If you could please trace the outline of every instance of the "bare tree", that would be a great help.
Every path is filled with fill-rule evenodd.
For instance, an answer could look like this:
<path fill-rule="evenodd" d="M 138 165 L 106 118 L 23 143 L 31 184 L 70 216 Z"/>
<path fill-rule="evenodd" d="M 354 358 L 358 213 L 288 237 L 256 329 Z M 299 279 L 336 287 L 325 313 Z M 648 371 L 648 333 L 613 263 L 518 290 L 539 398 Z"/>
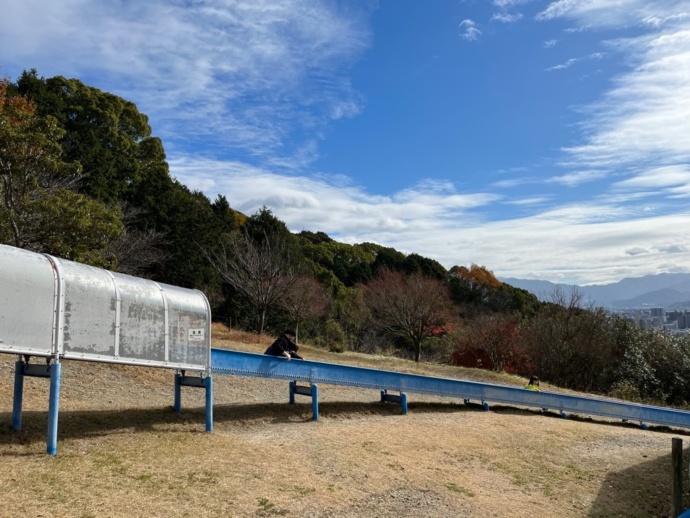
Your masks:
<path fill-rule="evenodd" d="M 544 304 L 526 327 L 526 347 L 541 377 L 565 387 L 580 390 L 591 390 L 596 388 L 619 360 L 615 357 L 609 332 L 609 317 L 603 309 L 583 306 L 583 293 L 575 288 L 568 295 L 559 286 L 551 296 L 552 302 Z"/>
<path fill-rule="evenodd" d="M 446 285 L 435 279 L 419 273 L 408 275 L 403 273 L 384 270 L 378 277 L 365 285 L 366 303 L 372 311 L 373 320 L 376 326 L 386 331 L 409 339 L 413 346 L 416 362 L 420 359 L 422 343 L 426 339 L 434 335 L 450 321 L 450 297 Z"/>
<path fill-rule="evenodd" d="M 315 278 L 308 276 L 298 276 L 295 281 L 286 291 L 285 296 L 280 299 L 279 305 L 287 311 L 291 319 L 294 323 L 296 333 L 299 333 L 299 323 L 310 318 L 316 318 L 327 314 L 329 309 L 329 300 L 323 288 Z"/>
<path fill-rule="evenodd" d="M 137 223 L 141 220 L 145 221 L 146 215 L 144 210 L 122 202 L 119 206 L 122 216 L 122 222 L 124 226 L 124 231 L 121 236 L 109 242 L 106 249 L 106 254 L 113 258 L 116 271 L 131 275 L 142 276 L 149 266 L 163 262 L 169 255 L 164 249 L 165 241 L 165 233 L 148 228 L 141 229 L 137 227 Z"/>
<path fill-rule="evenodd" d="M 502 313 L 484 313 L 474 318 L 469 325 L 465 334 L 459 341 L 459 346 L 454 356 L 459 359 L 466 355 L 473 355 L 482 356 L 488 361 L 488 365 L 481 366 L 497 371 L 503 371 L 513 359 L 521 343 L 520 331 L 517 318 L 513 315 Z"/>
<path fill-rule="evenodd" d="M 298 278 L 298 269 L 293 261 L 289 245 L 286 241 L 278 238 L 269 238 L 266 234 L 259 244 L 255 242 L 247 234 L 238 232 L 227 236 L 221 242 L 216 250 L 203 250 L 211 263 L 225 281 L 247 296 L 258 312 L 258 334 L 263 333 L 267 310 L 278 304 Z"/>

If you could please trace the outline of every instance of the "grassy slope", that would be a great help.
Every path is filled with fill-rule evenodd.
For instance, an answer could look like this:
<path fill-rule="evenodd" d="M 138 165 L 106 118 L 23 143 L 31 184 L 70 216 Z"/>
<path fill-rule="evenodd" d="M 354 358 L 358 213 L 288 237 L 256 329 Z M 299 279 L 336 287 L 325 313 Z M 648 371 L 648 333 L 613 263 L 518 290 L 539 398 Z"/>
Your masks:
<path fill-rule="evenodd" d="M 319 423 L 311 421 L 309 399 L 303 398 L 294 407 L 287 404 L 287 382 L 216 375 L 214 382 L 214 434 L 204 433 L 203 391 L 183 388 L 183 415 L 172 413 L 172 371 L 78 362 L 64 362 L 57 458 L 45 455 L 48 380 L 27 378 L 22 432 L 10 432 L 13 357 L 0 354 L 0 496 L 0 516 L 311 516 L 315 517 L 424 516 L 561 516 L 668 516 L 670 508 L 670 450 L 672 433 L 658 428 L 649 431 L 604 420 L 562 419 L 536 412 L 497 406 L 490 413 L 448 399 L 411 395 L 409 415 L 399 416 L 399 406 L 378 404 L 376 391 L 322 386 Z M 440 376 L 522 385 L 524 380 L 504 375 L 348 353 L 338 355 L 303 346 L 306 358 Z M 215 326 L 214 346 L 262 353 L 270 339 L 236 334 Z"/>

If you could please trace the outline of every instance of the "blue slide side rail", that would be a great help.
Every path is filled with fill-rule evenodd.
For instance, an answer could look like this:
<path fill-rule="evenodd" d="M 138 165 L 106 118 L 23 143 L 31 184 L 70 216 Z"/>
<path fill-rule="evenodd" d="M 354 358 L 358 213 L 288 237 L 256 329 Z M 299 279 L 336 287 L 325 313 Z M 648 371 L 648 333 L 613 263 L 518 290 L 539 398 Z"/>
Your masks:
<path fill-rule="evenodd" d="M 449 397 L 486 403 L 499 403 L 557 411 L 563 416 L 572 413 L 600 416 L 624 420 L 686 428 L 690 428 L 690 412 L 666 408 L 543 391 L 538 392 L 516 387 L 426 376 L 305 360 L 292 360 L 260 354 L 211 348 L 211 373 L 299 381 L 356 387 L 379 390 L 389 390 Z"/>

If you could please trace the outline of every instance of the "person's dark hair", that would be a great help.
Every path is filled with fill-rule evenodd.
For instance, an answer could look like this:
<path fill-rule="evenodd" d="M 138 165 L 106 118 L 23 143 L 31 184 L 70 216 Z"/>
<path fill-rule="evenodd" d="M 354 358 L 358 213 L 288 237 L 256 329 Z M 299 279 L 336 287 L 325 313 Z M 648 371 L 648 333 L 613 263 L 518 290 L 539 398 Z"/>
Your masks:
<path fill-rule="evenodd" d="M 530 385 L 534 385 L 536 383 L 534 382 L 539 383 L 539 378 L 536 376 L 532 376 L 529 381 L 529 382 Z"/>
<path fill-rule="evenodd" d="M 283 335 L 287 335 L 296 336 L 296 333 L 294 329 L 286 329 L 283 334 Z"/>

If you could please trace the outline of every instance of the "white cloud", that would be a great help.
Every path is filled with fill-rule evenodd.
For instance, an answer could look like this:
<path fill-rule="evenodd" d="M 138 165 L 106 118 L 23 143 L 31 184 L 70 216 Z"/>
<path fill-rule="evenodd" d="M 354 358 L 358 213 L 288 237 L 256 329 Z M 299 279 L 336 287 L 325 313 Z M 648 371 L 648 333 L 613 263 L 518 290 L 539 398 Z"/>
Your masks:
<path fill-rule="evenodd" d="M 545 69 L 546 71 L 550 71 L 561 70 L 569 68 L 574 64 L 581 60 L 579 59 L 581 58 L 570 58 L 565 62 L 561 64 L 550 67 Z"/>
<path fill-rule="evenodd" d="M 544 69 L 547 71 L 561 70 L 569 68 L 576 63 L 585 60 L 600 60 L 607 56 L 605 52 L 594 52 L 583 58 L 572 58 L 561 64 Z"/>
<path fill-rule="evenodd" d="M 526 197 L 517 199 L 511 199 L 504 202 L 509 205 L 524 206 L 530 206 L 541 205 L 547 202 L 552 201 L 552 197 L 542 196 L 534 196 L 530 197 Z"/>
<path fill-rule="evenodd" d="M 647 170 L 621 181 L 614 183 L 613 187 L 619 189 L 629 189 L 650 188 L 661 189 L 690 184 L 690 164 L 679 164 L 679 165 L 660 167 Z"/>
<path fill-rule="evenodd" d="M 513 23 L 519 21 L 524 16 L 520 13 L 514 13 L 514 14 L 503 12 L 500 12 L 492 14 L 491 21 L 498 21 L 504 23 Z"/>
<path fill-rule="evenodd" d="M 585 171 L 575 171 L 562 175 L 553 177 L 547 180 L 548 183 L 556 183 L 571 187 L 598 180 L 607 176 L 606 171 L 594 170 L 589 170 Z"/>
<path fill-rule="evenodd" d="M 522 185 L 529 184 L 540 183 L 544 180 L 540 177 L 516 177 L 508 179 L 497 181 L 491 184 L 492 187 L 505 188 L 510 188 Z"/>
<path fill-rule="evenodd" d="M 529 3 L 534 0 L 492 0 L 492 4 L 497 7 L 502 8 L 508 8 Z"/>
<path fill-rule="evenodd" d="M 558 41 L 559 40 L 553 39 L 552 39 L 545 41 L 543 45 L 544 47 L 545 48 L 552 48 L 557 45 Z"/>
<path fill-rule="evenodd" d="M 537 20 L 544 21 L 559 18 L 566 18 L 577 21 L 581 27 L 587 26 L 594 27 L 617 27 L 625 25 L 650 24 L 659 24 L 674 22 L 682 19 L 688 10 L 687 0 L 558 0 L 552 2 L 536 16 Z"/>
<path fill-rule="evenodd" d="M 582 123 L 582 142 L 564 149 L 568 158 L 564 162 L 565 166 L 581 168 L 636 167 L 648 164 L 666 165 L 690 161 L 690 19 L 685 26 L 679 25 L 660 31 L 646 33 L 635 37 L 608 41 L 609 51 L 620 53 L 630 65 L 630 69 L 613 78 L 610 90 L 602 95 L 600 99 L 581 110 L 585 118 Z M 574 58 L 550 70 L 565 69 L 578 61 Z M 602 59 L 602 53 L 589 54 L 589 59 Z"/>
<path fill-rule="evenodd" d="M 477 28 L 476 24 L 473 20 L 469 19 L 464 19 L 458 26 L 465 31 L 461 34 L 463 38 L 469 41 L 473 41 L 477 40 L 479 36 L 483 33 Z"/>
<path fill-rule="evenodd" d="M 677 164 L 679 165 L 661 167 L 650 169 L 613 184 L 612 187 L 615 191 L 631 191 L 644 193 L 648 196 L 665 196 L 670 199 L 686 198 L 690 197 L 690 164 Z"/>
<path fill-rule="evenodd" d="M 166 148 L 173 149 L 179 137 L 176 127 L 186 126 L 185 137 L 206 144 L 212 141 L 223 147 L 235 147 L 258 156 L 289 155 L 293 152 L 284 145 L 295 128 L 309 128 L 313 133 L 330 121 L 357 115 L 363 102 L 343 73 L 370 43 L 366 19 L 372 4 L 363 4 L 357 10 L 335 4 L 306 2 L 299 0 L 204 0 L 180 3 L 157 0 L 142 2 L 116 2 L 81 0 L 53 2 L 12 2 L 3 6 L 0 27 L 0 59 L 5 73 L 34 65 L 42 75 L 72 75 L 132 100 L 156 122 L 155 132 L 166 139 Z"/>

